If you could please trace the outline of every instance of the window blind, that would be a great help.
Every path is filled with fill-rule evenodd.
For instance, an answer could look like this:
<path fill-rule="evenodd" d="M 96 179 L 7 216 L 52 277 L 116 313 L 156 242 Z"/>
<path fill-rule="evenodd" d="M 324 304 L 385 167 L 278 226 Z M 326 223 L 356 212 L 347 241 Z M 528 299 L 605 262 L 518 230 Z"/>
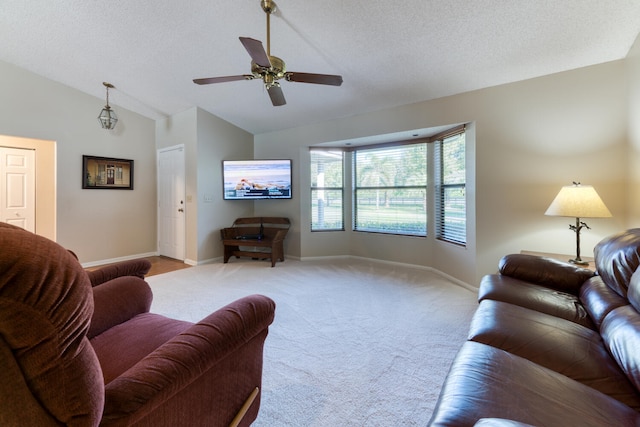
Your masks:
<path fill-rule="evenodd" d="M 466 188 L 465 135 L 463 130 L 460 133 L 446 137 L 436 143 L 436 164 L 438 169 L 436 176 L 436 234 L 438 239 L 460 244 L 466 244 Z"/>
<path fill-rule="evenodd" d="M 344 230 L 344 219 L 343 210 L 344 197 L 343 188 L 344 184 L 343 175 L 344 167 L 343 163 L 344 153 L 340 151 L 316 150 L 311 149 L 310 154 L 311 178 L 311 231 Z"/>
<path fill-rule="evenodd" d="M 426 236 L 427 215 L 426 211 L 427 161 L 427 150 L 426 143 L 415 144 L 353 150 L 353 199 L 354 203 L 353 216 L 354 230 L 395 234 Z"/>

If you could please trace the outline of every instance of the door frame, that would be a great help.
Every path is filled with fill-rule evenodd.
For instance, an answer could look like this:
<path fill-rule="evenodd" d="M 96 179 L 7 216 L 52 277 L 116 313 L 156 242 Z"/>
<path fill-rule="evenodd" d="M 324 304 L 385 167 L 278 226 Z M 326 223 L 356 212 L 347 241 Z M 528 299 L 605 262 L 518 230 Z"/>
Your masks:
<path fill-rule="evenodd" d="M 36 176 L 36 188 L 35 192 L 36 196 L 36 215 L 35 220 L 36 233 L 56 242 L 57 232 L 57 175 L 56 157 L 57 145 L 56 141 L 4 135 L 0 135 L 0 145 L 12 148 L 31 149 L 35 150 Z"/>
<path fill-rule="evenodd" d="M 158 254 L 161 254 L 161 247 L 160 242 L 162 222 L 161 220 L 162 216 L 160 200 L 160 190 L 161 188 L 160 179 L 162 172 L 160 164 L 160 157 L 162 153 L 178 150 L 182 150 L 183 154 L 182 180 L 184 184 L 183 193 L 183 200 L 185 200 L 185 208 L 186 206 L 186 156 L 184 156 L 185 150 L 185 145 L 183 144 L 176 145 L 157 149 L 156 162 L 157 178 L 156 176 L 157 196 L 157 250 Z M 183 243 L 183 252 L 180 256 L 180 261 L 186 261 L 186 208 L 183 217 L 183 222 L 182 227 L 183 233 L 182 237 Z"/>

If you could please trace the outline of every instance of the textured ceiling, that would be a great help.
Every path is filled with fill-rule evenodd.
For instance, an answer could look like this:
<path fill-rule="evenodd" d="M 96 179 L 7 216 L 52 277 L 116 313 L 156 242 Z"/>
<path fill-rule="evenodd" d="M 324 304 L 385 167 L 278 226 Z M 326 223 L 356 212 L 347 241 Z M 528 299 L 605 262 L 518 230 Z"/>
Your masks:
<path fill-rule="evenodd" d="M 116 85 L 109 98 L 116 111 L 121 106 L 154 119 L 165 117 L 197 106 L 252 133 L 257 134 L 417 102 L 624 58 L 640 31 L 640 0 L 405 0 L 398 2 L 371 0 L 277 0 L 278 10 L 271 18 L 271 53 L 285 60 L 289 71 L 341 74 L 345 82 L 339 87 L 289 82 L 281 82 L 288 105 L 273 108 L 260 80 L 241 81 L 202 86 L 191 83 L 193 78 L 245 74 L 250 73 L 250 59 L 237 37 L 244 36 L 266 41 L 266 18 L 258 0 L 111 0 L 105 3 L 82 0 L 0 0 L 0 59 L 100 98 L 104 98 L 103 80 Z"/>

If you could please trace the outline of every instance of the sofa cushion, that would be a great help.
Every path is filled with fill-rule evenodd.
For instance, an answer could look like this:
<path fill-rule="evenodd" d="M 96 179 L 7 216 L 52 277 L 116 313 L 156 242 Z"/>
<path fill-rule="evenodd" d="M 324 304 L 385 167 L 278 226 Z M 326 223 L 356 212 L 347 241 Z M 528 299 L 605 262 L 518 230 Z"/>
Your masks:
<path fill-rule="evenodd" d="M 585 308 L 594 324 L 599 328 L 606 315 L 614 309 L 629 303 L 627 299 L 622 297 L 610 287 L 606 285 L 600 276 L 595 276 L 587 281 L 581 288 L 579 298 L 582 304 Z"/>
<path fill-rule="evenodd" d="M 161 315 L 150 313 L 145 313 L 137 316 L 132 319 L 111 328 L 91 339 L 91 343 L 98 357 L 104 376 L 104 383 L 108 384 L 163 344 L 190 327 L 193 323 L 168 318 Z"/>
<path fill-rule="evenodd" d="M 640 267 L 634 273 L 631 278 L 629 285 L 627 297 L 630 304 L 638 311 L 640 311 Z"/>
<path fill-rule="evenodd" d="M 503 275 L 495 274 L 482 277 L 479 289 L 479 301 L 487 299 L 506 302 L 517 305 L 571 321 L 589 328 L 596 329 L 588 314 L 576 295 L 559 291 Z"/>
<path fill-rule="evenodd" d="M 85 271 L 71 254 L 54 242 L 19 228 L 0 222 L 0 334 L 3 338 L 3 345 L 8 346 L 23 376 L 28 379 L 28 386 L 37 401 L 61 425 L 97 425 L 101 417 L 104 400 L 104 391 L 99 364 L 86 336 L 93 309 L 90 283 Z M 13 414 L 3 413 L 3 419 L 26 421 L 19 406 Z"/>
<path fill-rule="evenodd" d="M 570 321 L 503 302 L 486 300 L 481 303 L 472 320 L 469 335 L 470 340 L 498 347 L 562 374 L 611 396 L 640 411 L 640 395 L 608 352 L 598 332 Z"/>
<path fill-rule="evenodd" d="M 138 315 L 149 311 L 153 297 L 151 289 L 145 281 L 137 277 L 129 276 L 125 276 L 116 278 L 99 285 L 93 287 L 92 289 L 94 304 L 94 313 L 92 317 L 91 324 L 87 335 L 89 340 L 112 327 L 122 323 Z"/>
<path fill-rule="evenodd" d="M 621 296 L 626 297 L 627 291 L 631 277 L 640 264 L 640 228 L 627 230 L 613 235 L 604 239 L 597 244 L 594 249 L 595 262 L 598 273 L 606 284 L 617 292 Z"/>
<path fill-rule="evenodd" d="M 453 363 L 444 385 L 429 425 L 458 427 L 473 426 L 480 418 L 502 418 L 537 426 L 589 427 L 616 426 L 640 426 L 640 414 L 617 400 L 556 372 L 513 354 L 485 344 L 468 341 L 462 347 Z"/>
<path fill-rule="evenodd" d="M 627 376 L 638 390 L 640 390 L 640 314 L 630 305 L 626 305 L 615 309 L 606 316 L 601 327 L 601 331 L 602 337 L 610 352 Z"/>

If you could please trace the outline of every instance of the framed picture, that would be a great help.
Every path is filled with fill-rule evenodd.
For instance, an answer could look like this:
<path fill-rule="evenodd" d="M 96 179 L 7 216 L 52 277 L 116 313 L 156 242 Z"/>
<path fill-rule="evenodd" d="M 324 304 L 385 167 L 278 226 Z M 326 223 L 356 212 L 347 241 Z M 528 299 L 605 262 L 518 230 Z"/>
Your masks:
<path fill-rule="evenodd" d="M 83 166 L 82 189 L 118 189 L 133 190 L 133 183 L 134 161 L 132 160 L 101 157 L 83 155 Z"/>

